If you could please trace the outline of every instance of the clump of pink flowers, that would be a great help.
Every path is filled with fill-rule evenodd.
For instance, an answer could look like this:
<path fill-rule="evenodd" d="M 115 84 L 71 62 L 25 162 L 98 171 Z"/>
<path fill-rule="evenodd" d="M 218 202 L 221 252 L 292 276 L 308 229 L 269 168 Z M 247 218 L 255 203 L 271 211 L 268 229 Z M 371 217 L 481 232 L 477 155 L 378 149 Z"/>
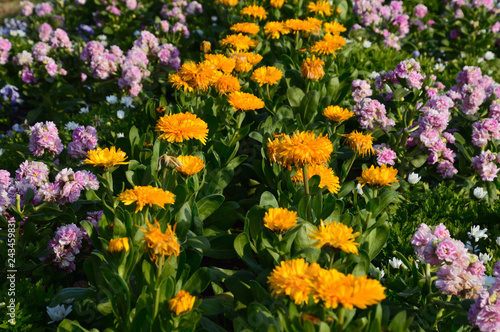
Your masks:
<path fill-rule="evenodd" d="M 49 255 L 40 259 L 44 262 L 51 261 L 56 264 L 59 269 L 69 274 L 76 269 L 75 260 L 75 256 L 79 253 L 82 246 L 82 239 L 86 236 L 86 232 L 82 230 L 74 224 L 69 224 L 58 228 L 54 236 L 48 244 Z"/>
<path fill-rule="evenodd" d="M 72 158 L 81 158 L 85 157 L 88 151 L 96 148 L 98 140 L 97 136 L 97 132 L 95 128 L 91 126 L 83 127 L 85 126 L 78 126 L 73 132 L 72 137 L 72 141 L 68 145 L 68 155 Z"/>
<path fill-rule="evenodd" d="M 98 190 L 99 186 L 99 182 L 96 177 L 92 172 L 85 170 L 75 172 L 70 168 L 65 168 L 58 173 L 55 178 L 55 181 L 51 183 L 49 182 L 42 185 L 39 190 L 40 199 L 46 202 L 56 202 L 60 204 L 64 204 L 76 202 L 79 198 L 82 191 L 85 190 Z"/>
<path fill-rule="evenodd" d="M 377 157 L 377 162 L 380 166 L 384 164 L 389 165 L 395 165 L 395 160 L 397 157 L 396 153 L 385 144 L 383 142 L 382 144 L 376 145 L 373 146 L 375 153 Z"/>
<path fill-rule="evenodd" d="M 492 286 L 488 288 L 488 290 L 483 289 L 479 294 L 474 304 L 470 307 L 468 317 L 469 323 L 483 332 L 495 331 L 500 329 L 500 303 L 499 299 L 500 295 L 500 261 L 495 264 L 493 271 L 494 282 Z"/>
<path fill-rule="evenodd" d="M 36 156 L 41 156 L 46 152 L 52 155 L 53 157 L 60 154 L 64 148 L 61 141 L 59 137 L 58 130 L 55 124 L 50 121 L 44 122 L 46 123 L 39 122 L 34 125 L 30 127 L 30 145 L 29 147 L 32 154 Z"/>

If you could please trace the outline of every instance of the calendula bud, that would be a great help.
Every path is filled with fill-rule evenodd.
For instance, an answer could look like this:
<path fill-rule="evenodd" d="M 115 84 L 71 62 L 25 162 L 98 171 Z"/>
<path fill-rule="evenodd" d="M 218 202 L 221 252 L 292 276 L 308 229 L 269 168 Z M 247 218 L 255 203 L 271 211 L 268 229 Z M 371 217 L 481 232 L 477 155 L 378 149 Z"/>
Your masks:
<path fill-rule="evenodd" d="M 108 252 L 112 254 L 115 253 L 119 253 L 123 251 L 124 249 L 127 253 L 130 249 L 129 241 L 128 237 L 123 237 L 125 238 L 115 239 L 111 239 L 109 243 L 108 250 Z"/>
<path fill-rule="evenodd" d="M 200 46 L 200 50 L 205 53 L 209 53 L 211 50 L 211 43 L 208 41 L 202 41 Z"/>

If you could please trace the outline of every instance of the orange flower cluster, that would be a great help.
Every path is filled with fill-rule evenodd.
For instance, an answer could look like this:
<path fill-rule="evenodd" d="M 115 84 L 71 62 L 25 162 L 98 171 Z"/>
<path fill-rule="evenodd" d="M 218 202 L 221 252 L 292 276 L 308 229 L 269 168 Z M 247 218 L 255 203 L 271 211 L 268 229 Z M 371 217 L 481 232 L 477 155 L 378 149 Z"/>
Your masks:
<path fill-rule="evenodd" d="M 340 186 L 339 177 L 335 176 L 333 169 L 324 165 L 312 165 L 308 167 L 308 179 L 311 179 L 314 175 L 319 175 L 321 180 L 319 186 L 321 188 L 327 187 L 328 191 L 333 194 L 338 193 L 341 187 Z M 303 182 L 303 169 L 298 169 L 296 175 L 297 176 L 292 177 L 292 181 L 297 182 Z"/>
<path fill-rule="evenodd" d="M 240 33 L 236 35 L 227 35 L 221 42 L 221 46 L 224 47 L 228 47 L 236 51 L 236 52 L 243 51 L 247 51 L 251 48 L 255 48 L 259 43 L 258 41 Z"/>
<path fill-rule="evenodd" d="M 254 4 L 255 5 L 250 5 L 243 8 L 240 12 L 241 16 L 248 16 L 255 19 L 259 20 L 263 20 L 267 18 L 267 11 L 262 6 L 258 6 Z"/>
<path fill-rule="evenodd" d="M 255 35 L 259 33 L 260 29 L 260 28 L 257 24 L 253 23 L 249 23 L 245 22 L 246 23 L 237 23 L 232 26 L 231 26 L 230 30 L 237 32 L 250 34 Z"/>
<path fill-rule="evenodd" d="M 335 55 L 335 51 L 340 49 L 346 45 L 346 40 L 342 37 L 338 35 L 333 35 L 329 33 L 324 36 L 322 40 L 316 42 L 311 48 L 311 52 L 320 54 L 320 55 L 324 54 L 329 55 Z"/>

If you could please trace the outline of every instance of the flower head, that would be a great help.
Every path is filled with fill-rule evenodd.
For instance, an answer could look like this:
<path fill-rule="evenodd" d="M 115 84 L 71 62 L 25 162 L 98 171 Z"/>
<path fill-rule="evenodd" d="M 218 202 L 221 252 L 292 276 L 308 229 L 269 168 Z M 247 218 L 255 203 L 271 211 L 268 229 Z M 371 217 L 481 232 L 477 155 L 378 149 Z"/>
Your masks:
<path fill-rule="evenodd" d="M 421 176 L 414 172 L 412 172 L 408 177 L 408 182 L 411 184 L 416 184 L 421 180 Z"/>
<path fill-rule="evenodd" d="M 349 144 L 350 148 L 357 154 L 363 155 L 363 157 L 367 154 L 374 153 L 373 144 L 373 138 L 370 133 L 365 135 L 360 132 L 355 131 L 350 133 L 342 136 L 346 137 L 345 143 Z"/>
<path fill-rule="evenodd" d="M 134 189 L 128 189 L 118 195 L 118 200 L 122 202 L 126 205 L 131 205 L 132 203 L 136 203 L 136 208 L 135 213 L 142 210 L 145 205 L 149 205 L 150 206 L 155 205 L 164 208 L 164 204 L 173 204 L 175 201 L 174 196 L 171 192 L 162 190 L 163 189 L 150 186 L 135 186 Z"/>
<path fill-rule="evenodd" d="M 170 80 L 178 90 L 182 86 L 186 91 L 185 85 L 186 85 L 192 89 L 186 89 L 191 92 L 193 88 L 200 90 L 205 91 L 219 78 L 220 72 L 216 70 L 215 66 L 209 61 L 206 61 L 201 63 L 197 64 L 193 62 L 188 62 L 184 63 L 177 74 L 180 79 L 176 78 L 175 74 L 171 76 Z M 179 85 L 178 88 L 175 84 Z M 184 84 L 181 82 L 186 82 Z"/>
<path fill-rule="evenodd" d="M 325 74 L 323 67 L 324 63 L 324 61 L 314 56 L 312 58 L 308 58 L 304 60 L 301 66 L 301 72 L 302 76 L 308 79 L 316 81 L 322 78 Z"/>
<path fill-rule="evenodd" d="M 341 32 L 345 32 L 347 29 L 341 24 L 337 22 L 334 22 L 330 23 L 326 22 L 324 25 L 323 29 L 326 33 L 330 33 L 333 35 L 340 35 Z"/>
<path fill-rule="evenodd" d="M 345 108 L 343 108 L 339 106 L 329 106 L 324 109 L 323 114 L 324 115 L 333 122 L 340 123 L 354 116 L 354 113 Z"/>
<path fill-rule="evenodd" d="M 236 63 L 235 59 L 229 58 L 222 54 L 205 54 L 205 58 L 206 60 L 214 65 L 216 69 L 222 71 L 227 74 L 231 73 L 234 70 Z"/>
<path fill-rule="evenodd" d="M 224 74 L 219 77 L 219 78 L 214 84 L 215 89 L 217 90 L 220 95 L 238 91 L 241 89 L 241 86 L 238 78 L 229 74 Z"/>
<path fill-rule="evenodd" d="M 232 26 L 231 26 L 230 30 L 237 32 L 250 34 L 255 35 L 259 33 L 260 29 L 261 28 L 257 25 L 258 24 L 245 22 L 246 23 L 237 23 Z"/>
<path fill-rule="evenodd" d="M 265 84 L 273 85 L 278 84 L 279 80 L 282 78 L 283 74 L 278 68 L 270 66 L 264 66 L 255 70 L 252 74 L 251 79 L 256 82 L 261 86 Z"/>
<path fill-rule="evenodd" d="M 358 232 L 353 233 L 353 229 L 339 222 L 331 222 L 326 224 L 321 220 L 321 225 L 315 228 L 309 236 L 312 240 L 317 241 L 312 245 L 318 248 L 326 247 L 326 249 L 339 249 L 347 253 L 351 253 L 358 254 L 358 249 L 356 246 L 359 244 L 353 241 L 356 239 L 354 238 L 361 234 Z"/>
<path fill-rule="evenodd" d="M 332 9 L 328 1 L 324 1 L 320 0 L 316 2 L 309 2 L 308 6 L 307 7 L 309 12 L 317 14 L 321 16 L 330 16 L 332 13 Z"/>
<path fill-rule="evenodd" d="M 470 232 L 467 233 L 470 239 L 474 238 L 475 242 L 478 242 L 479 240 L 484 238 L 484 239 L 488 238 L 488 235 L 486 234 L 488 230 L 487 228 L 481 230 L 479 225 L 474 225 L 476 226 L 471 226 L 471 228 Z"/>
<path fill-rule="evenodd" d="M 182 90 L 185 92 L 193 92 L 194 90 L 189 84 L 188 82 L 183 80 L 183 78 L 178 74 L 177 73 L 169 75 L 169 82 L 172 83 L 173 87 L 177 89 L 178 90 Z"/>
<path fill-rule="evenodd" d="M 206 142 L 208 131 L 208 127 L 207 123 L 200 119 L 194 114 L 187 112 L 185 113 L 181 113 L 169 115 L 166 115 L 160 118 L 156 126 L 155 130 L 162 133 L 158 138 L 165 140 L 171 143 L 174 142 L 183 142 L 184 140 L 195 139 L 200 140 L 204 145 Z"/>
<path fill-rule="evenodd" d="M 156 220 L 154 224 L 147 222 L 147 229 L 140 226 L 139 227 L 144 233 L 144 248 L 148 253 L 152 261 L 158 262 L 158 257 L 164 255 L 168 257 L 174 256 L 178 257 L 180 253 L 180 245 L 175 234 L 175 229 L 176 225 L 172 226 L 169 224 L 164 234 L 162 231 L 160 225 Z"/>
<path fill-rule="evenodd" d="M 405 270 L 406 268 L 406 267 L 402 261 L 402 260 L 399 259 L 395 257 L 394 257 L 388 261 L 391 267 L 393 267 L 395 269 L 400 269 L 398 268 L 403 267 Z"/>
<path fill-rule="evenodd" d="M 268 22 L 264 27 L 264 31 L 267 37 L 267 38 L 276 39 L 280 38 L 280 35 L 284 34 L 288 34 L 290 32 L 285 26 L 283 22 L 271 21 L 273 22 Z"/>
<path fill-rule="evenodd" d="M 322 165 L 312 165 L 308 167 L 308 179 L 309 179 L 318 174 L 321 178 L 319 186 L 321 188 L 327 187 L 328 191 L 333 194 L 338 193 L 340 189 L 339 178 L 334 175 L 334 171 L 330 168 L 326 166 Z M 303 182 L 303 170 L 298 168 L 296 175 L 292 179 L 292 181 L 297 182 Z"/>
<path fill-rule="evenodd" d="M 281 8 L 283 5 L 285 1 L 286 0 L 270 0 L 270 3 L 271 7 L 276 8 Z"/>
<path fill-rule="evenodd" d="M 126 153 L 119 149 L 118 150 L 114 147 L 110 148 L 106 148 L 104 149 L 98 148 L 94 150 L 89 150 L 87 153 L 87 159 L 84 160 L 84 164 L 89 164 L 105 168 L 105 169 L 113 167 L 117 165 L 123 165 L 131 163 L 126 161 Z"/>
<path fill-rule="evenodd" d="M 196 156 L 178 156 L 177 158 L 182 164 L 182 166 L 176 168 L 178 172 L 186 176 L 191 176 L 201 171 L 204 167 L 204 163 L 202 159 Z"/>
<path fill-rule="evenodd" d="M 326 34 L 322 40 L 316 42 L 311 48 L 311 52 L 314 53 L 330 55 L 334 55 L 336 51 L 346 45 L 346 40 L 342 37 L 338 35 Z"/>
<path fill-rule="evenodd" d="M 229 94 L 227 99 L 229 104 L 233 106 L 235 110 L 246 111 L 260 109 L 265 106 L 264 102 L 259 98 L 253 94 L 237 91 Z"/>
<path fill-rule="evenodd" d="M 72 306 L 70 305 L 66 309 L 64 305 L 58 305 L 54 307 L 46 307 L 47 311 L 47 313 L 52 320 L 52 321 L 49 322 L 49 324 L 57 321 L 62 321 L 72 310 Z"/>
<path fill-rule="evenodd" d="M 129 252 L 130 248 L 129 241 L 128 237 L 122 237 L 124 238 L 116 239 L 110 239 L 109 245 L 108 248 L 108 252 L 113 254 L 114 253 L 120 253 L 123 251 Z"/>
<path fill-rule="evenodd" d="M 279 233 L 284 233 L 297 224 L 298 217 L 297 216 L 297 212 L 289 210 L 285 208 L 270 208 L 266 213 L 264 219 L 264 226 L 270 229 L 271 231 Z"/>
<path fill-rule="evenodd" d="M 481 199 L 485 197 L 488 193 L 489 192 L 485 190 L 481 187 L 476 187 L 473 192 L 474 196 L 479 199 Z"/>
<path fill-rule="evenodd" d="M 235 61 L 235 65 L 234 70 L 237 72 L 247 72 L 251 70 L 251 68 L 262 60 L 262 56 L 260 54 L 256 54 L 249 52 L 238 52 L 234 53 L 234 52 L 228 56 Z"/>
<path fill-rule="evenodd" d="M 396 177 L 398 170 L 391 167 L 387 167 L 385 164 L 377 168 L 372 165 L 369 169 L 367 169 L 362 172 L 362 176 L 357 178 L 358 181 L 363 184 L 367 184 L 371 186 L 384 186 L 386 185 L 391 186 L 389 183 L 398 182 Z"/>
<path fill-rule="evenodd" d="M 250 5 L 245 7 L 240 12 L 242 16 L 249 16 L 255 19 L 262 20 L 266 19 L 267 17 L 267 11 L 261 6 L 254 5 Z"/>
<path fill-rule="evenodd" d="M 376 304 L 386 298 L 384 293 L 385 289 L 378 280 L 370 279 L 365 276 L 355 276 L 351 274 L 345 276 L 340 284 L 336 288 L 336 295 L 344 308 L 351 310 L 355 307 L 362 309 L 366 309 L 368 306 Z"/>
<path fill-rule="evenodd" d="M 177 316 L 181 314 L 189 311 L 193 308 L 195 301 L 195 297 L 189 294 L 190 293 L 183 290 L 180 290 L 177 294 L 176 296 L 169 300 L 169 309 L 170 311 L 175 313 Z"/>
<path fill-rule="evenodd" d="M 259 41 L 253 39 L 247 36 L 240 33 L 236 35 L 229 35 L 224 38 L 221 42 L 221 46 L 224 47 L 229 47 L 237 51 L 237 52 L 242 51 L 247 51 L 251 48 L 255 48 L 259 43 Z"/>

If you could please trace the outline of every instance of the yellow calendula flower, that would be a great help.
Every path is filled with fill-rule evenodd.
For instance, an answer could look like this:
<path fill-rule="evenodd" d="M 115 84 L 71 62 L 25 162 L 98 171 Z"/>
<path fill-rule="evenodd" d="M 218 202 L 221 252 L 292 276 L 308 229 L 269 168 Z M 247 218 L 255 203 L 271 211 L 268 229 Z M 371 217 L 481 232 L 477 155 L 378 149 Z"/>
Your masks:
<path fill-rule="evenodd" d="M 154 224 L 147 222 L 147 229 L 140 226 L 138 227 L 144 232 L 144 250 L 148 253 L 151 260 L 158 264 L 158 260 L 159 256 L 166 256 L 167 258 L 173 256 L 178 257 L 180 253 L 180 246 L 175 231 L 176 225 L 172 227 L 169 223 L 164 234 L 162 231 L 160 225 L 155 218 Z"/>
<path fill-rule="evenodd" d="M 117 150 L 114 146 L 110 148 L 106 148 L 104 149 L 98 148 L 94 150 L 89 150 L 87 153 L 87 158 L 83 160 L 84 164 L 88 164 L 100 167 L 107 169 L 113 167 L 117 165 L 122 165 L 129 164 L 129 161 L 125 161 L 127 157 L 125 152 L 120 149 Z"/>
<path fill-rule="evenodd" d="M 371 305 L 377 304 L 387 297 L 384 293 L 385 289 L 378 280 L 370 279 L 365 276 L 355 276 L 349 273 L 344 279 L 340 286 L 335 288 L 337 294 L 336 294 L 344 308 L 351 310 L 355 307 L 362 309 L 365 309 Z"/>
<path fill-rule="evenodd" d="M 251 70 L 251 68 L 262 60 L 262 56 L 259 54 L 255 54 L 251 52 L 234 52 L 229 55 L 229 58 L 233 59 L 235 62 L 235 66 L 234 70 L 237 72 L 247 72 Z"/>
<path fill-rule="evenodd" d="M 312 292 L 313 296 L 315 302 L 323 301 L 326 308 L 337 308 L 339 303 L 339 298 L 336 291 L 331 291 L 339 289 L 337 288 L 343 286 L 343 282 L 346 277 L 344 274 L 335 269 L 327 270 L 322 268 L 317 274 L 313 280 Z"/>
<path fill-rule="evenodd" d="M 171 143 L 174 142 L 183 142 L 184 140 L 195 139 L 200 140 L 202 144 L 206 144 L 208 129 L 207 123 L 200 119 L 194 114 L 188 112 L 184 113 L 166 115 L 160 118 L 155 128 L 155 132 L 161 132 L 161 134 L 158 138 L 165 140 Z"/>
<path fill-rule="evenodd" d="M 232 26 L 231 26 L 230 30 L 237 32 L 250 34 L 255 35 L 259 33 L 260 29 L 261 28 L 257 25 L 258 24 L 245 22 L 246 23 L 237 23 Z"/>
<path fill-rule="evenodd" d="M 268 282 L 271 290 L 271 295 L 276 297 L 283 295 L 288 295 L 293 300 L 295 304 L 299 305 L 304 302 L 308 301 L 312 286 L 312 281 L 321 268 L 317 263 L 308 264 L 303 258 L 280 262 L 280 266 L 275 267 L 268 278 Z"/>
<path fill-rule="evenodd" d="M 324 165 L 312 165 L 307 168 L 308 174 L 308 179 L 309 179 L 318 174 L 321 178 L 319 186 L 321 188 L 327 187 L 328 191 L 333 194 L 339 193 L 340 187 L 339 178 L 334 175 L 334 170 Z M 303 182 L 303 169 L 298 169 L 296 175 L 297 176 L 292 177 L 292 181 L 297 182 Z"/>
<path fill-rule="evenodd" d="M 350 133 L 343 135 L 346 139 L 344 144 L 348 144 L 353 151 L 357 154 L 360 154 L 363 158 L 367 154 L 369 155 L 374 153 L 373 144 L 373 138 L 370 133 L 368 134 L 364 134 L 360 132 L 354 131 Z"/>
<path fill-rule="evenodd" d="M 272 22 L 268 22 L 264 27 L 264 33 L 266 34 L 267 38 L 275 39 L 279 39 L 282 34 L 287 34 L 290 32 L 285 26 L 283 22 L 273 21 Z"/>
<path fill-rule="evenodd" d="M 292 136 L 286 135 L 282 135 L 276 138 L 271 144 L 272 150 L 269 150 L 269 143 L 268 146 L 268 153 L 272 151 L 273 155 L 268 155 L 270 159 L 275 161 L 285 167 L 295 166 L 299 168 L 303 167 L 304 164 L 310 165 L 319 164 L 324 164 L 328 162 L 333 151 L 333 146 L 329 138 L 321 135 L 317 137 L 314 132 L 295 132 Z"/>
<path fill-rule="evenodd" d="M 241 16 L 248 16 L 254 18 L 254 19 L 263 20 L 267 18 L 267 11 L 263 8 L 265 7 L 260 6 L 253 4 L 255 5 L 250 5 L 243 8 L 240 12 Z"/>
<path fill-rule="evenodd" d="M 187 155 L 189 156 L 178 156 L 177 158 L 180 163 L 182 163 L 182 166 L 176 168 L 178 172 L 186 176 L 191 176 L 201 171 L 204 167 L 204 161 L 200 158 L 196 156 L 191 156 Z"/>
<path fill-rule="evenodd" d="M 220 3 L 224 5 L 224 6 L 233 7 L 237 5 L 239 1 L 237 0 L 216 0 L 215 2 L 216 4 Z"/>
<path fill-rule="evenodd" d="M 286 29 L 294 33 L 305 32 L 310 32 L 312 28 L 310 23 L 307 21 L 299 19 L 289 19 L 284 22 L 284 24 Z"/>
<path fill-rule="evenodd" d="M 234 70 L 236 63 L 234 59 L 229 58 L 222 54 L 205 54 L 205 60 L 211 63 L 215 66 L 215 69 L 222 71 L 227 74 L 231 73 Z"/>
<path fill-rule="evenodd" d="M 343 108 L 339 106 L 329 106 L 324 109 L 323 114 L 324 115 L 330 120 L 337 123 L 341 123 L 341 122 L 345 121 L 354 116 L 354 113 L 345 108 Z"/>
<path fill-rule="evenodd" d="M 209 53 L 211 50 L 211 43 L 208 41 L 202 41 L 200 45 L 200 51 L 204 52 L 205 53 Z"/>
<path fill-rule="evenodd" d="M 307 17 L 307 19 L 306 20 L 309 25 L 310 26 L 308 31 L 314 35 L 319 35 L 323 22 L 322 20 L 317 19 L 313 17 Z"/>
<path fill-rule="evenodd" d="M 214 83 L 214 86 L 217 91 L 220 95 L 238 91 L 241 89 L 241 86 L 238 78 L 228 74 L 225 74 L 220 76 L 218 80 Z"/>
<path fill-rule="evenodd" d="M 321 40 L 316 42 L 311 48 L 311 52 L 320 54 L 320 55 L 324 54 L 329 55 L 335 55 L 335 51 L 340 49 L 346 45 L 346 40 L 342 37 L 337 35 L 327 34 Z"/>
<path fill-rule="evenodd" d="M 332 8 L 328 2 L 329 1 L 322 1 L 320 0 L 316 2 L 309 2 L 308 6 L 307 7 L 309 12 L 317 14 L 321 16 L 330 16 L 332 13 Z"/>
<path fill-rule="evenodd" d="M 245 111 L 254 110 L 260 109 L 265 107 L 265 103 L 259 98 L 253 94 L 237 91 L 229 94 L 227 99 L 229 104 L 233 106 L 235 110 Z"/>
<path fill-rule="evenodd" d="M 118 200 L 122 202 L 126 205 L 131 205 L 132 203 L 136 203 L 136 208 L 135 213 L 142 210 L 145 205 L 149 205 L 150 206 L 155 205 L 164 208 L 164 204 L 173 204 L 175 201 L 174 196 L 171 192 L 162 190 L 163 189 L 150 186 L 136 186 L 132 189 L 128 189 L 118 195 Z"/>
<path fill-rule="evenodd" d="M 176 74 L 170 74 L 169 77 L 169 82 L 178 90 L 182 90 L 185 92 L 193 92 L 194 90 L 189 84 L 189 83 L 183 80 L 179 74 L 175 73 Z"/>
<path fill-rule="evenodd" d="M 285 1 L 286 0 L 270 0 L 270 3 L 271 7 L 276 8 L 281 8 L 283 5 Z"/>
<path fill-rule="evenodd" d="M 324 63 L 322 60 L 313 56 L 312 58 L 308 58 L 304 60 L 301 66 L 301 72 L 302 76 L 308 79 L 316 81 L 322 78 L 325 74 L 323 67 Z"/>
<path fill-rule="evenodd" d="M 177 294 L 176 296 L 169 300 L 169 310 L 177 315 L 177 316 L 181 314 L 189 311 L 193 308 L 195 301 L 195 297 L 189 294 L 190 293 L 183 290 L 180 290 Z"/>
<path fill-rule="evenodd" d="M 273 85 L 278 84 L 279 80 L 282 78 L 283 74 L 278 68 L 271 66 L 264 66 L 255 70 L 252 74 L 251 79 L 256 82 L 261 86 L 265 84 Z"/>
<path fill-rule="evenodd" d="M 360 235 L 360 232 L 354 233 L 352 228 L 345 225 L 339 222 L 331 222 L 326 224 L 321 220 L 321 225 L 310 231 L 313 231 L 308 236 L 316 242 L 312 246 L 319 248 L 324 248 L 328 250 L 334 249 L 338 249 L 348 253 L 358 254 L 358 248 L 355 246 L 360 245 L 355 242 L 355 238 Z"/>
<path fill-rule="evenodd" d="M 260 43 L 256 40 L 252 39 L 249 37 L 240 33 L 236 35 L 227 35 L 221 42 L 221 46 L 224 47 L 229 47 L 233 49 L 238 52 L 241 51 L 247 51 L 251 48 L 254 48 Z"/>
<path fill-rule="evenodd" d="M 369 169 L 367 169 L 362 172 L 362 176 L 357 178 L 358 181 L 363 184 L 367 184 L 371 186 L 391 186 L 391 183 L 398 182 L 396 177 L 398 170 L 391 167 L 387 167 L 385 164 L 379 167 L 375 167 L 373 164 Z"/>
<path fill-rule="evenodd" d="M 326 33 L 330 33 L 333 35 L 340 35 L 340 33 L 345 32 L 347 29 L 341 24 L 337 22 L 333 22 L 331 23 L 325 22 L 327 23 L 324 23 L 323 29 Z"/>
<path fill-rule="evenodd" d="M 278 233 L 283 233 L 287 231 L 296 225 L 298 220 L 297 212 L 289 210 L 285 208 L 270 208 L 266 213 L 264 219 L 264 226 L 268 228 L 272 231 Z"/>
<path fill-rule="evenodd" d="M 205 91 L 216 81 L 220 73 L 218 72 L 213 64 L 207 61 L 197 64 L 193 62 L 188 62 L 183 64 L 177 74 L 189 87 L 200 90 Z"/>
<path fill-rule="evenodd" d="M 110 239 L 109 245 L 108 248 L 108 252 L 112 254 L 116 253 L 120 253 L 123 251 L 129 252 L 130 248 L 129 241 L 128 237 L 122 237 L 124 238 L 116 239 Z"/>

